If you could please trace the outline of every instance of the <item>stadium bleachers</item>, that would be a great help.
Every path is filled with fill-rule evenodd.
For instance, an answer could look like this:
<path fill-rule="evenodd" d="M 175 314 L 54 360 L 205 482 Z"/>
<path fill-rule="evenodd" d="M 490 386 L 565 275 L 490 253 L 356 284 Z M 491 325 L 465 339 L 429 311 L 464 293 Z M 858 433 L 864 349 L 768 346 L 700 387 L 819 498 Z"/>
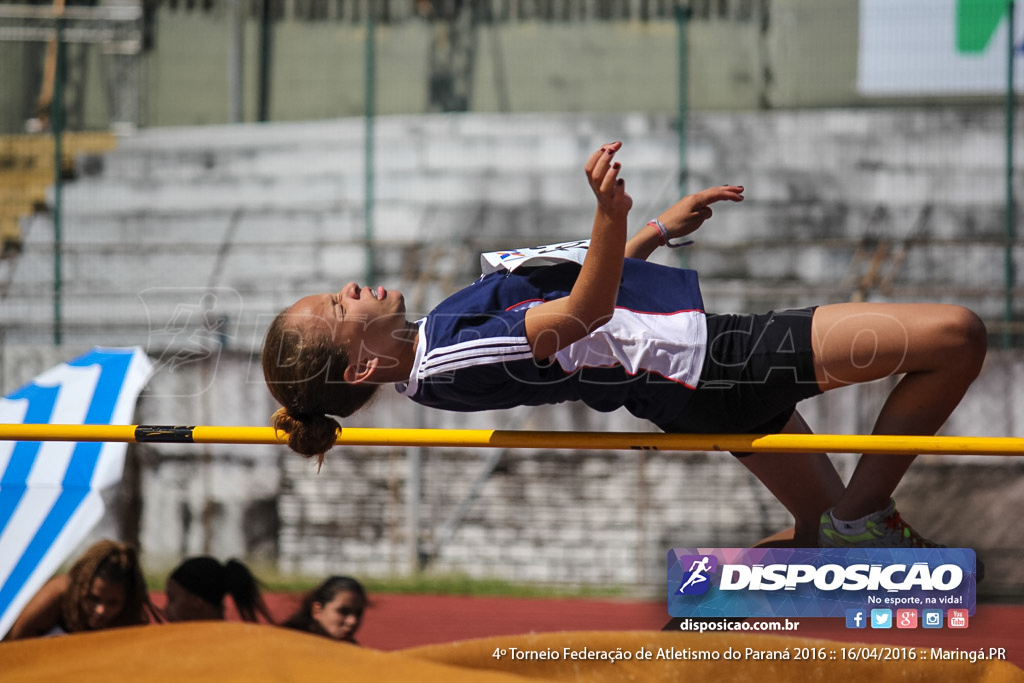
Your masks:
<path fill-rule="evenodd" d="M 966 122 L 941 111 L 832 111 L 700 115 L 691 122 L 688 189 L 724 183 L 745 184 L 747 200 L 741 205 L 720 207 L 685 258 L 701 272 L 709 310 L 751 310 L 855 299 L 956 300 L 997 319 L 1003 302 L 1002 140 L 996 111 Z M 62 323 L 67 339 L 106 343 L 172 344 L 189 336 L 169 334 L 182 310 L 197 306 L 208 329 L 212 320 L 229 321 L 227 336 L 247 341 L 259 336 L 260 320 L 304 294 L 367 277 L 363 120 L 332 121 L 144 130 L 118 141 L 117 148 L 98 157 L 78 155 L 77 173 L 63 188 Z M 593 202 L 579 168 L 589 151 L 605 139 L 623 139 L 627 184 L 636 202 L 631 216 L 635 228 L 670 204 L 677 194 L 677 144 L 672 118 L 643 115 L 612 116 L 463 114 L 381 118 L 376 121 L 373 190 L 374 283 L 414 290 L 413 307 L 426 305 L 476 277 L 479 251 L 579 238 L 588 234 Z M 52 212 L 38 212 L 24 222 L 23 250 L 0 264 L 8 320 L 7 343 L 28 343 L 50 337 L 55 293 Z"/>

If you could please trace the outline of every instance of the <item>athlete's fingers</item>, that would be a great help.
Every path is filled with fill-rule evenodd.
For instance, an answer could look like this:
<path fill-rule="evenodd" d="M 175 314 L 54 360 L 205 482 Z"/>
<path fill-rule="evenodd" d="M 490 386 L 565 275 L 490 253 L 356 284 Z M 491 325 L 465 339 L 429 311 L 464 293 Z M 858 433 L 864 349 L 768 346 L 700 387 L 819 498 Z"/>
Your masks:
<path fill-rule="evenodd" d="M 614 192 L 617 186 L 625 182 L 618 178 L 618 173 L 621 168 L 621 164 L 615 162 L 608 167 L 602 180 L 600 186 L 600 191 L 603 193 Z"/>
<path fill-rule="evenodd" d="M 598 150 L 593 153 L 588 159 L 585 169 L 592 182 L 597 182 L 602 178 L 607 167 L 615 153 L 621 146 L 621 142 L 612 142 L 604 145 Z"/>
<path fill-rule="evenodd" d="M 608 171 L 614 164 L 613 159 L 615 153 L 618 149 L 618 145 L 613 143 L 609 145 L 605 146 L 605 152 L 598 158 L 592 175 L 593 183 L 601 184 L 607 175 Z"/>
<path fill-rule="evenodd" d="M 728 185 L 705 189 L 697 194 L 699 206 L 705 206 L 712 203 L 720 201 L 729 201 L 738 202 L 744 199 L 742 194 L 745 189 L 741 186 L 729 186 Z"/>
<path fill-rule="evenodd" d="M 598 158 L 605 153 L 605 147 L 601 147 L 601 148 L 592 153 L 585 164 L 585 171 L 588 176 L 590 176 L 596 166 Z"/>

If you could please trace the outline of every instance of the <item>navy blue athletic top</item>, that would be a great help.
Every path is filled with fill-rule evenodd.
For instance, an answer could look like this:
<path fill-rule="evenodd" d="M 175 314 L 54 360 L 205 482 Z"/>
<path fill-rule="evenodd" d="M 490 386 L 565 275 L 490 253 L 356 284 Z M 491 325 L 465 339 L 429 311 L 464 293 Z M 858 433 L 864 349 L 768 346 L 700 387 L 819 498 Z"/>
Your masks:
<path fill-rule="evenodd" d="M 579 400 L 602 412 L 624 407 L 637 416 L 661 425 L 669 423 L 682 412 L 698 383 L 708 335 L 696 271 L 668 267 L 633 259 L 625 259 L 615 311 L 609 322 L 544 361 L 535 360 L 525 334 L 524 313 L 533 306 L 568 295 L 581 267 L 572 263 L 491 273 L 451 296 L 418 322 L 420 326 L 416 360 L 408 382 L 397 385 L 398 390 L 421 404 L 451 411 L 476 411 Z"/>

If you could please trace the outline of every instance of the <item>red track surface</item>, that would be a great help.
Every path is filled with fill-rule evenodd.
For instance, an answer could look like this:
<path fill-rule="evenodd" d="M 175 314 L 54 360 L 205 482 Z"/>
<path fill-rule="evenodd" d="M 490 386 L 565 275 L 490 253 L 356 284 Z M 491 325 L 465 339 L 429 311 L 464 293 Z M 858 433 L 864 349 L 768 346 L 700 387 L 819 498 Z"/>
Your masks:
<path fill-rule="evenodd" d="M 386 594 L 374 595 L 358 637 L 362 645 L 379 650 L 391 650 L 495 636 L 565 631 L 604 631 L 661 630 L 669 620 L 664 602 L 637 602 L 602 600 L 553 600 Z M 800 619 L 798 631 L 778 634 L 853 643 L 868 643 L 966 650 L 1005 648 L 1007 660 L 1024 669 L 1024 606 L 988 605 L 979 605 L 966 630 L 936 629 L 893 630 L 847 629 L 843 619 Z M 268 605 L 276 620 L 284 621 L 298 605 L 301 596 L 286 594 L 267 595 Z M 155 594 L 154 602 L 163 605 L 163 595 Z M 229 611 L 228 619 L 238 618 Z"/>

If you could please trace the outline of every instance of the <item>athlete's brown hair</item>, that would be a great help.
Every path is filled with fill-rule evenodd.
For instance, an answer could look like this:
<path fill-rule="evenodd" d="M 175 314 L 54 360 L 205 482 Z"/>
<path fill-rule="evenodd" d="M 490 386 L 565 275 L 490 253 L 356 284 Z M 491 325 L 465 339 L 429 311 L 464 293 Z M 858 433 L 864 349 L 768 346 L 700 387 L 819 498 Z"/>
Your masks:
<path fill-rule="evenodd" d="M 262 368 L 269 391 L 282 407 L 273 414 L 271 422 L 274 429 L 288 434 L 288 444 L 291 449 L 307 458 L 314 457 L 322 464 L 325 452 L 333 446 L 337 437 L 338 422 L 330 416 L 348 417 L 368 402 L 377 389 L 377 384 L 350 384 L 344 381 L 343 375 L 350 362 L 348 351 L 334 343 L 327 322 L 315 317 L 302 317 L 298 324 L 284 311 L 274 318 L 266 333 L 262 353 Z"/>
<path fill-rule="evenodd" d="M 144 624 L 151 620 L 159 621 L 150 600 L 136 550 L 130 545 L 103 539 L 91 546 L 73 565 L 68 574 L 70 582 L 61 606 L 63 624 L 69 632 L 88 631 L 88 615 L 85 605 L 93 581 L 98 578 L 110 583 L 124 586 L 125 602 L 120 613 L 115 617 L 110 626 L 127 626 Z"/>

